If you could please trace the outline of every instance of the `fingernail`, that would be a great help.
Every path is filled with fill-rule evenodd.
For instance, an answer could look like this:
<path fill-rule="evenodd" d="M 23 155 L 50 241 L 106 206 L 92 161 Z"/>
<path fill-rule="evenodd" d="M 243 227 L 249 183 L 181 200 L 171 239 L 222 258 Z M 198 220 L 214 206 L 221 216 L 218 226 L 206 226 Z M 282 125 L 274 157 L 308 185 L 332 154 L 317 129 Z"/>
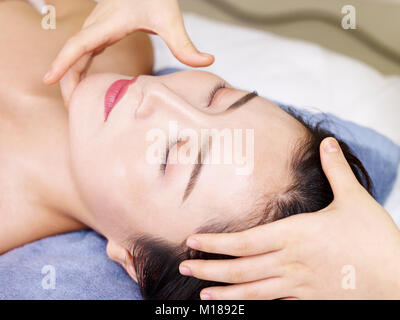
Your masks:
<path fill-rule="evenodd" d="M 204 58 L 208 58 L 213 57 L 211 54 L 200 52 L 200 55 L 204 57 Z"/>
<path fill-rule="evenodd" d="M 202 293 L 204 292 L 200 293 L 200 299 L 203 300 L 212 300 L 211 295 L 208 293 L 206 292 Z"/>
<path fill-rule="evenodd" d="M 329 138 L 325 143 L 324 148 L 327 153 L 339 152 L 339 146 L 335 138 Z"/>
<path fill-rule="evenodd" d="M 48 80 L 52 74 L 52 71 L 51 70 L 47 72 L 43 78 L 44 81 Z"/>
<path fill-rule="evenodd" d="M 190 268 L 186 266 L 181 266 L 180 265 L 179 270 L 182 275 L 188 276 L 192 276 L 192 274 Z"/>
<path fill-rule="evenodd" d="M 188 246 L 192 248 L 197 250 L 200 249 L 200 245 L 198 241 L 194 239 L 188 239 L 186 243 L 187 245 Z"/>

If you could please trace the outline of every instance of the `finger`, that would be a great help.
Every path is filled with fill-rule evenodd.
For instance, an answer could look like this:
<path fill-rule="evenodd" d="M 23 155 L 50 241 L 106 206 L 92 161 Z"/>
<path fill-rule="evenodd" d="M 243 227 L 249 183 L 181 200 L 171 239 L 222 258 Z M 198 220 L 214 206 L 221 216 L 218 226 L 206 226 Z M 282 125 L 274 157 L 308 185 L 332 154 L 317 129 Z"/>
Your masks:
<path fill-rule="evenodd" d="M 86 54 L 96 50 L 98 48 L 103 47 L 107 44 L 111 44 L 112 42 L 110 38 L 108 38 L 106 30 L 102 30 L 102 26 L 96 25 L 82 30 L 76 35 L 69 39 L 61 50 L 52 64 L 50 71 L 45 76 L 43 80 L 46 85 L 53 84 L 60 80 L 71 66 L 75 64 L 80 58 Z"/>
<path fill-rule="evenodd" d="M 170 22 L 168 28 L 162 28 L 158 33 L 165 42 L 171 51 L 174 56 L 180 61 L 185 64 L 194 67 L 203 67 L 211 65 L 214 61 L 214 56 L 210 54 L 206 53 L 202 53 L 196 48 L 188 35 L 184 25 L 182 15 L 177 18 Z"/>
<path fill-rule="evenodd" d="M 62 95 L 65 105 L 68 109 L 72 95 L 75 89 L 78 85 L 80 81 L 84 78 L 93 58 L 91 54 L 86 54 L 77 61 L 67 72 L 62 78 L 60 82 L 60 86 Z"/>
<path fill-rule="evenodd" d="M 188 276 L 193 276 L 199 279 L 227 283 L 241 283 L 248 282 L 281 275 L 282 265 L 281 252 L 274 252 L 272 253 L 266 254 L 243 258 L 219 260 L 189 260 L 182 262 L 179 268 L 181 274 Z"/>
<path fill-rule="evenodd" d="M 69 70 L 62 78 L 60 81 L 60 85 L 62 97 L 64 101 L 64 104 L 67 109 L 69 109 L 70 100 L 72 96 L 73 90 L 77 87 L 79 83 L 80 75 L 75 72 L 71 70 Z"/>
<path fill-rule="evenodd" d="M 348 195 L 361 187 L 345 157 L 344 156 L 336 139 L 330 137 L 323 140 L 320 148 L 321 162 L 323 170 L 330 184 L 336 200 L 343 198 L 348 198 Z"/>
<path fill-rule="evenodd" d="M 291 296 L 288 292 L 289 288 L 284 278 L 276 277 L 248 283 L 206 288 L 201 291 L 200 296 L 202 300 L 265 300 L 276 299 Z"/>
<path fill-rule="evenodd" d="M 212 253 L 222 254 L 240 257 L 243 256 L 250 256 L 279 250 L 283 248 L 289 236 L 294 233 L 296 229 L 292 231 L 290 218 L 286 218 L 265 225 L 261 225 L 244 231 L 232 233 L 199 234 L 191 235 L 187 240 L 186 244 L 190 247 L 194 249 Z"/>

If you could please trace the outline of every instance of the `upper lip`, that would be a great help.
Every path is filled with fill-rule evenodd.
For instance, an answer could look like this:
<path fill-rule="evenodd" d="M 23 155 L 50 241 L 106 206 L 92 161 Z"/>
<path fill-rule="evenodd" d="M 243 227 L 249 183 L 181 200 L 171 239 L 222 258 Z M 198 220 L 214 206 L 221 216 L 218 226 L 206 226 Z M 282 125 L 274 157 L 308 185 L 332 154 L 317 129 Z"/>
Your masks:
<path fill-rule="evenodd" d="M 127 91 L 129 86 L 135 82 L 137 78 L 137 77 L 134 78 L 130 80 L 124 79 L 122 79 L 118 80 L 112 83 L 105 95 L 104 106 L 104 117 L 105 117 L 104 121 L 107 121 L 109 115 L 117 103 L 120 101 Z"/>

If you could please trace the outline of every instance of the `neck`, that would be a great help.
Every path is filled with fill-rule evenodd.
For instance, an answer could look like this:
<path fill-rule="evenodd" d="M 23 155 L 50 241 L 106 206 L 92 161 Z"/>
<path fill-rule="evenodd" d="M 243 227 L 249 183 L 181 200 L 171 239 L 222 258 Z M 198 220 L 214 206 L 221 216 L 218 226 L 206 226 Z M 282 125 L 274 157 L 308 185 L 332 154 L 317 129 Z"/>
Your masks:
<path fill-rule="evenodd" d="M 44 103 L 39 104 L 44 108 L 44 114 L 38 113 L 38 120 L 30 118 L 32 129 L 28 131 L 21 137 L 16 138 L 23 139 L 26 144 L 16 152 L 15 156 L 21 164 L 20 176 L 25 185 L 29 183 L 29 197 L 28 202 L 40 207 L 39 214 L 43 226 L 54 225 L 54 230 L 49 230 L 49 234 L 73 231 L 88 227 L 93 228 L 94 226 L 89 209 L 82 199 L 79 191 L 75 182 L 71 162 L 69 142 L 68 116 L 64 109 L 55 106 L 52 100 L 47 109 Z M 25 126 L 28 124 L 18 122 L 17 127 Z"/>
<path fill-rule="evenodd" d="M 70 159 L 69 149 L 65 150 L 64 156 L 56 165 L 58 174 L 50 177 L 46 175 L 42 181 L 45 181 L 40 189 L 43 196 L 41 197 L 43 206 L 50 209 L 55 218 L 65 219 L 65 225 L 66 231 L 72 231 L 82 229 L 87 227 L 94 228 L 94 222 L 90 213 L 90 211 L 82 198 L 75 182 Z"/>

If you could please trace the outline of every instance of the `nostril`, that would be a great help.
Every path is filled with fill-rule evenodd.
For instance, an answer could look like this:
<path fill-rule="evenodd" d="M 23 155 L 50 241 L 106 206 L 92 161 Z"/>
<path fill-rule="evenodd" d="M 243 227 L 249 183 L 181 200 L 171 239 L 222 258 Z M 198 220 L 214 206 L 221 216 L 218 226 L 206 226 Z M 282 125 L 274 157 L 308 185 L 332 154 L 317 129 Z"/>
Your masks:
<path fill-rule="evenodd" d="M 183 97 L 163 83 L 158 81 L 148 81 L 142 88 L 142 93 L 141 100 L 138 104 L 135 111 L 135 119 L 146 119 L 156 113 L 160 113 L 160 119 L 166 120 L 175 119 L 187 119 L 199 124 L 200 123 L 206 124 L 210 120 L 208 115 L 192 105 Z"/>
<path fill-rule="evenodd" d="M 140 118 L 139 117 L 139 110 L 142 109 L 143 102 L 144 100 L 144 96 L 143 91 L 139 91 L 141 92 L 138 92 L 133 103 L 134 105 L 134 109 L 133 113 L 134 115 L 134 119 Z"/>
<path fill-rule="evenodd" d="M 168 93 L 169 89 L 161 83 L 157 82 L 152 82 L 144 85 L 141 91 L 137 95 L 137 99 L 135 103 L 135 107 L 134 114 L 135 119 L 143 119 L 147 118 L 154 112 L 161 109 L 164 105 L 168 104 Z"/>

